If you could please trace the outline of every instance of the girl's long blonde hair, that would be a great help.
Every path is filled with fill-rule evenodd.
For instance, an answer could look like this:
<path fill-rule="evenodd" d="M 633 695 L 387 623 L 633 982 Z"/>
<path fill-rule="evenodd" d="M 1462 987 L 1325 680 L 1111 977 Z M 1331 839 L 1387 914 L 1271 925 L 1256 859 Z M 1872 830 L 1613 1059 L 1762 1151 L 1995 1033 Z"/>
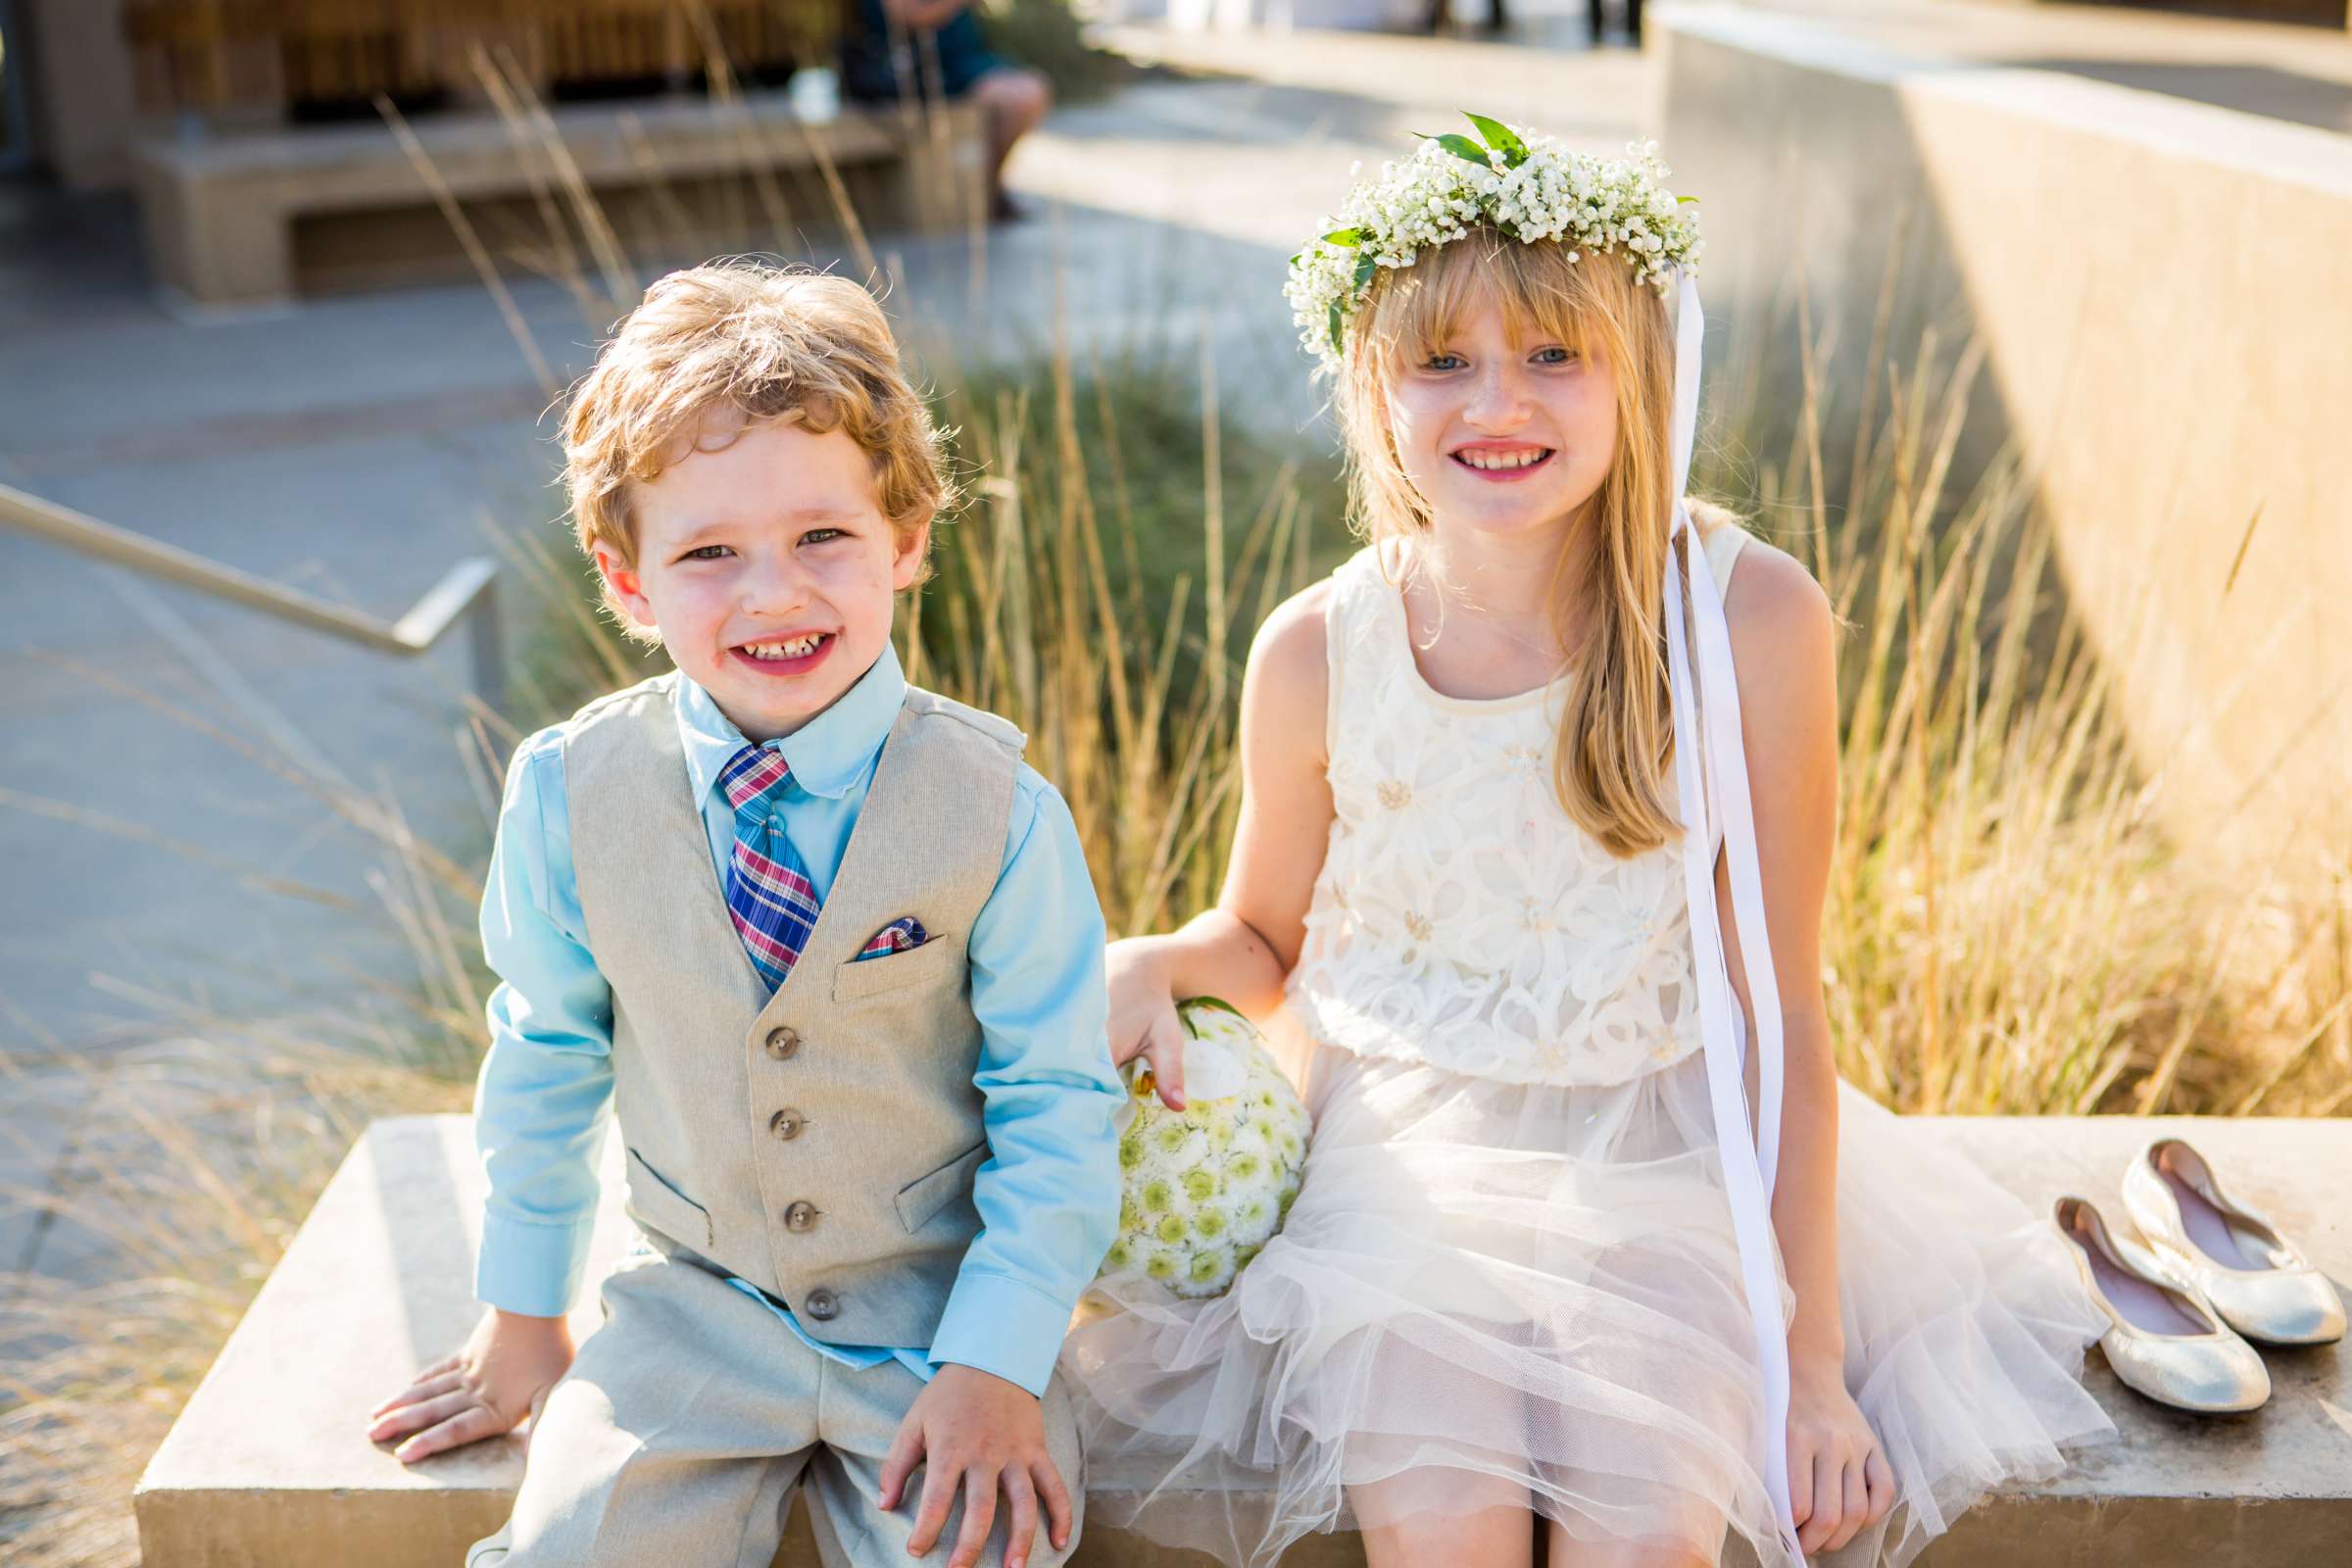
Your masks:
<path fill-rule="evenodd" d="M 1348 327 L 1347 357 L 1337 389 L 1354 525 L 1377 546 L 1400 540 L 1407 554 L 1431 527 L 1430 508 L 1403 471 L 1385 411 L 1385 388 L 1408 358 L 1436 349 L 1478 294 L 1496 297 L 1513 331 L 1536 334 L 1612 367 L 1616 382 L 1617 451 L 1555 567 L 1550 596 L 1554 624 L 1572 672 L 1553 756 L 1554 786 L 1564 810 L 1618 858 L 1657 849 L 1681 833 L 1672 780 L 1674 734 L 1661 605 L 1672 501 L 1671 432 L 1674 340 L 1664 302 L 1618 254 L 1585 252 L 1574 262 L 1559 241 L 1522 243 L 1488 227 L 1419 257 L 1410 268 L 1382 270 Z M 1738 521 L 1721 509 L 1692 503 L 1693 519 L 1704 532 Z"/>

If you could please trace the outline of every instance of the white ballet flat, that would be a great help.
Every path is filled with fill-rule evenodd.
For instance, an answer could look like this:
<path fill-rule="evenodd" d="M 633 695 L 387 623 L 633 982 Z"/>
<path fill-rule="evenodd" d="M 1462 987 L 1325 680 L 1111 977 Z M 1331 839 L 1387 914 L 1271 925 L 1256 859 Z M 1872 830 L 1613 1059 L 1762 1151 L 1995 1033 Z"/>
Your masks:
<path fill-rule="evenodd" d="M 2116 1376 L 2129 1387 L 2159 1402 L 2195 1413 L 2222 1414 L 2251 1411 L 2266 1402 L 2272 1391 L 2268 1373 L 2257 1351 L 2226 1324 L 2203 1299 L 2194 1283 L 2146 1249 L 2111 1233 L 2099 1211 L 2087 1200 L 2062 1196 L 2053 1206 L 2053 1223 L 2069 1245 L 2084 1285 L 2111 1322 L 2099 1343 Z"/>
<path fill-rule="evenodd" d="M 2224 1195 L 2208 1161 L 2182 1139 L 2163 1137 L 2148 1144 L 2129 1164 L 2121 1184 L 2126 1208 L 2154 1250 L 2195 1284 L 2224 1321 L 2244 1336 L 2270 1344 L 2295 1346 L 2334 1343 L 2346 1333 L 2346 1311 L 2335 1286 L 2260 1212 Z"/>

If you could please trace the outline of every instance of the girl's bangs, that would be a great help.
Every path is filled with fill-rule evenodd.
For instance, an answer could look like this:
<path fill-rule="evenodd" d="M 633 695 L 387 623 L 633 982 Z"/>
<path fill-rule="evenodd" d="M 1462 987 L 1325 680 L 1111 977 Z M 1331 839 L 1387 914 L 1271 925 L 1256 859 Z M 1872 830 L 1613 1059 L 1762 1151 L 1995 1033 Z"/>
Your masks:
<path fill-rule="evenodd" d="M 1586 323 L 1597 306 L 1591 280 L 1558 241 L 1520 242 L 1491 230 L 1482 230 L 1423 254 L 1411 268 L 1385 274 L 1385 296 L 1376 315 L 1371 347 L 1385 376 L 1403 355 L 1435 352 L 1455 332 L 1475 300 L 1493 298 L 1502 310 L 1506 329 L 1520 338 L 1539 337 L 1582 354 L 1587 351 Z"/>

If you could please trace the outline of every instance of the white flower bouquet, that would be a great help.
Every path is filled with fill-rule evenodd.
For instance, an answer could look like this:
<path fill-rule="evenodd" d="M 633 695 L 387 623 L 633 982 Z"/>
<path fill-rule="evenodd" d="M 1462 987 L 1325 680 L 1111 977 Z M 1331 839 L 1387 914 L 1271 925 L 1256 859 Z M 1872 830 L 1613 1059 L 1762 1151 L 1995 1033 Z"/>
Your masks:
<path fill-rule="evenodd" d="M 1306 1109 L 1248 1020 L 1227 1003 L 1205 996 L 1180 1003 L 1177 1013 L 1187 1036 L 1185 1058 L 1186 1109 L 1173 1111 L 1159 1102 L 1151 1073 L 1135 1063 L 1121 1143 L 1122 1203 L 1120 1229 L 1102 1265 L 1102 1277 L 1142 1275 L 1186 1298 L 1221 1295 L 1280 1227 L 1300 1186 L 1310 1124 Z"/>

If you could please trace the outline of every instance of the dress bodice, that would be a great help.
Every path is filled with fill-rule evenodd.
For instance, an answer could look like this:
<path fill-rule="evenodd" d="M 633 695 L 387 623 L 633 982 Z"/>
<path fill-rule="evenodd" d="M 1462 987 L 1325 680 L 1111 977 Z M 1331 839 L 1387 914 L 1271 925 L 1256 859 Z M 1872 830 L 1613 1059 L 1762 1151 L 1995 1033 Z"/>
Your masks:
<path fill-rule="evenodd" d="M 1329 782 L 1336 809 L 1285 1004 L 1317 1040 L 1364 1054 L 1421 1060 L 1462 1074 L 1511 1082 L 1582 1085 L 1622 1083 L 1679 1060 L 1701 1045 L 1683 869 L 1675 843 L 1620 859 L 1565 812 L 1555 794 L 1550 761 L 1571 672 L 1537 690 L 1493 700 L 1450 698 L 1431 688 L 1414 662 L 1402 596 L 1369 547 L 1336 570 L 1327 609 Z M 1726 521 L 1705 540 L 1711 566 L 1725 586 L 1745 531 Z"/>

